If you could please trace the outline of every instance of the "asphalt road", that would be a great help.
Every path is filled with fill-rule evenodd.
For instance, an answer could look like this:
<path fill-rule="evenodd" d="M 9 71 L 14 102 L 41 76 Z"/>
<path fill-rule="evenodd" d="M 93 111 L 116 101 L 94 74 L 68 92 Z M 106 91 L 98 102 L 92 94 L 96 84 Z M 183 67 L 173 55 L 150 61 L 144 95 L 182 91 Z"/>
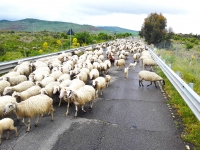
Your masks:
<path fill-rule="evenodd" d="M 6 135 L 5 131 L 2 137 L 2 145 L 0 146 L 0 150 L 181 150 L 185 149 L 185 144 L 182 140 L 179 132 L 174 122 L 170 111 L 163 96 L 161 90 L 153 85 L 146 87 L 146 85 L 150 83 L 144 81 L 144 87 L 139 87 L 138 78 L 138 73 L 142 68 L 138 63 L 135 71 L 131 68 L 129 72 L 128 80 L 124 78 L 123 69 L 117 71 L 114 67 L 111 68 L 109 74 L 111 75 L 112 79 L 109 87 L 104 90 L 103 95 L 96 99 L 93 108 L 92 112 L 88 112 L 88 104 L 86 108 L 87 113 L 84 113 L 80 110 L 79 110 L 77 119 L 73 119 L 74 111 L 74 106 L 71 107 L 69 116 L 65 117 L 66 108 L 66 104 L 64 101 L 59 108 L 56 103 L 54 106 L 55 110 L 53 123 L 50 121 L 51 117 L 49 116 L 44 116 L 40 121 L 38 127 L 34 127 L 34 118 L 31 122 L 31 129 L 29 133 L 25 133 L 26 129 L 22 124 L 20 120 L 20 122 L 15 121 L 15 125 L 18 127 L 19 133 L 18 138 L 14 137 L 14 132 L 10 132 L 12 133 L 8 141 L 5 140 Z M 132 55 L 130 55 L 126 61 L 127 66 L 131 62 L 133 62 Z"/>

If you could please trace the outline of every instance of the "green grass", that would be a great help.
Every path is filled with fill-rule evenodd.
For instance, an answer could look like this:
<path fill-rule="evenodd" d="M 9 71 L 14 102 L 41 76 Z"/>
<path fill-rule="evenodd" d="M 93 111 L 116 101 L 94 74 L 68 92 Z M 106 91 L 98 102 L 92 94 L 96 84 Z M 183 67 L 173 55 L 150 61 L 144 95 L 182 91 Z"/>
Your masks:
<path fill-rule="evenodd" d="M 190 82 L 194 83 L 194 90 L 199 96 L 200 94 L 200 68 L 199 66 L 200 62 L 199 58 L 195 57 L 196 56 L 200 55 L 198 51 L 198 49 L 199 48 L 188 51 L 184 45 L 180 46 L 181 45 L 179 42 L 179 46 L 175 51 L 171 51 L 163 49 L 158 49 L 157 52 L 161 57 L 163 59 L 164 59 L 166 64 L 171 64 L 171 69 L 175 72 L 179 71 L 181 76 L 180 76 L 187 84 Z M 196 117 L 187 105 L 183 99 L 173 86 L 168 80 L 164 74 L 160 69 L 157 69 L 157 73 L 163 77 L 166 81 L 166 86 L 165 84 L 164 89 L 167 94 L 169 98 L 168 104 L 169 103 L 176 110 L 177 114 L 181 119 L 182 125 L 184 127 L 181 136 L 184 141 L 194 144 L 195 150 L 200 150 L 200 123 Z"/>

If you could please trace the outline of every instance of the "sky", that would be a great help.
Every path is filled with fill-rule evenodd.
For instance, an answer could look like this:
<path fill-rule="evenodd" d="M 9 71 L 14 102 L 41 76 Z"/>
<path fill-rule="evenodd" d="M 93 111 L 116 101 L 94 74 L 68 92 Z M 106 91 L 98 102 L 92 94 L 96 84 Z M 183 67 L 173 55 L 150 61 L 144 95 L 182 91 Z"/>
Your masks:
<path fill-rule="evenodd" d="M 145 18 L 152 13 L 156 13 L 161 14 L 167 19 L 167 28 L 171 27 L 175 33 L 191 34 L 200 34 L 200 13 L 199 4 L 198 0 L 184 0 L 180 1 L 172 0 L 53 0 L 55 1 L 49 0 L 0 0 L 0 20 L 6 19 L 12 21 L 19 20 L 27 18 L 31 18 L 43 20 L 54 21 L 70 22 L 78 24 L 83 24 L 97 26 L 117 26 L 123 28 L 140 31 Z"/>

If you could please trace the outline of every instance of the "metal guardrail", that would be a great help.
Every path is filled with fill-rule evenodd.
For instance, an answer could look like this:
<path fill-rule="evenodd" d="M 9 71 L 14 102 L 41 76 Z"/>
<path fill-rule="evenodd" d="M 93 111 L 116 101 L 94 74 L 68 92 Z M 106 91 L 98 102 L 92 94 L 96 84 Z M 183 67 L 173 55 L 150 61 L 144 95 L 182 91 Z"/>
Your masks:
<path fill-rule="evenodd" d="M 43 55 L 32 57 L 21 59 L 18 60 L 0 63 L 0 74 L 3 74 L 10 71 L 12 69 L 17 65 L 19 61 L 34 61 L 41 58 L 49 57 L 58 55 L 64 52 L 64 53 L 67 52 L 72 52 L 78 50 L 82 50 L 80 51 L 86 50 L 84 49 L 91 46 L 93 47 L 97 45 L 98 44 L 93 44 L 95 45 L 91 45 L 83 47 L 72 49 L 61 51 L 55 53 L 51 53 L 49 54 Z"/>
<path fill-rule="evenodd" d="M 170 81 L 179 93 L 190 108 L 200 122 L 200 96 L 189 87 L 176 73 L 161 60 L 149 47 L 148 49 L 156 62 L 159 66 Z"/>

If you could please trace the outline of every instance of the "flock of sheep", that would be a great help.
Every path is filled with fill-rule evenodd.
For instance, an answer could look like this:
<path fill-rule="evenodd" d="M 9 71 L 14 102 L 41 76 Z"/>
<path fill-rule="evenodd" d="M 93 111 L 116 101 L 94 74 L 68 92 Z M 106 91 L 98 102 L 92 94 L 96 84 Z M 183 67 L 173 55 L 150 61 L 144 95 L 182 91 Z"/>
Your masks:
<path fill-rule="evenodd" d="M 109 86 L 111 79 L 111 75 L 109 75 L 109 69 L 115 66 L 117 71 L 124 67 L 124 77 L 128 79 L 128 72 L 131 67 L 134 71 L 138 62 L 143 66 L 143 70 L 139 72 L 139 86 L 143 86 L 143 80 L 150 81 L 155 83 L 155 87 L 157 81 L 164 83 L 164 80 L 154 72 L 145 70 L 147 66 L 154 66 L 156 64 L 149 52 L 141 41 L 135 41 L 132 39 L 128 40 L 124 39 L 120 39 L 106 43 L 100 44 L 94 47 L 88 47 L 83 51 L 77 50 L 72 53 L 70 52 L 63 53 L 56 56 L 48 57 L 39 59 L 34 62 L 25 61 L 21 62 L 13 69 L 11 71 L 0 77 L 0 117 L 4 119 L 0 119 L 0 145 L 1 143 L 1 135 L 4 130 L 14 130 L 18 136 L 17 128 L 14 125 L 13 119 L 9 118 L 9 114 L 14 113 L 18 119 L 22 119 L 22 123 L 27 127 L 26 133 L 30 131 L 30 126 L 31 118 L 37 117 L 35 124 L 36 127 L 40 119 L 43 115 L 51 115 L 51 122 L 55 118 L 53 117 L 54 109 L 53 105 L 56 99 L 59 101 L 58 106 L 62 105 L 62 101 L 67 102 L 67 109 L 65 115 L 69 115 L 69 109 L 71 102 L 75 107 L 75 119 L 77 116 L 79 107 L 81 107 L 82 111 L 86 112 L 84 108 L 85 104 L 89 102 L 89 110 L 92 110 L 94 101 L 98 96 L 103 94 L 103 90 Z M 131 64 L 126 64 L 126 60 L 129 55 L 132 55 L 133 60 Z M 28 123 L 25 123 L 25 118 L 28 118 Z M 9 131 L 7 137 L 7 139 L 9 138 Z"/>

